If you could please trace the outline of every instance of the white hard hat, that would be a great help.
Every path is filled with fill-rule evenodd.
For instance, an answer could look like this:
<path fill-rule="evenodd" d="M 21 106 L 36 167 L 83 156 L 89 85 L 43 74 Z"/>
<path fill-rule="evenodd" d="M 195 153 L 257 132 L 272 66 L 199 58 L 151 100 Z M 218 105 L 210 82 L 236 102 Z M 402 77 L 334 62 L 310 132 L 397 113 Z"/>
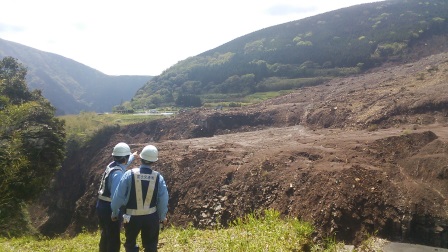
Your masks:
<path fill-rule="evenodd" d="M 125 143 L 124 142 L 120 142 L 114 147 L 113 151 L 112 156 L 126 156 L 131 155 L 131 151 L 129 146 Z"/>
<path fill-rule="evenodd" d="M 141 158 L 148 161 L 154 162 L 158 160 L 158 151 L 156 147 L 152 145 L 148 145 L 144 147 L 140 154 L 140 158 Z"/>

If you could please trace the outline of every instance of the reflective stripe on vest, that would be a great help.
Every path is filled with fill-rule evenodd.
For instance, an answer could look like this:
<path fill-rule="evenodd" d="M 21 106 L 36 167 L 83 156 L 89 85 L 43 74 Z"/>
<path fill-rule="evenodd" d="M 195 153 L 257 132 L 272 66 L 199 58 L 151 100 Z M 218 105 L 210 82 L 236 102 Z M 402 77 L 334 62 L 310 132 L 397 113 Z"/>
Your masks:
<path fill-rule="evenodd" d="M 137 209 L 126 209 L 126 213 L 130 215 L 146 215 L 151 214 L 156 212 L 156 207 L 150 207 L 150 205 L 153 195 L 156 183 L 158 176 L 158 172 L 154 171 L 150 174 L 140 173 L 140 168 L 133 168 L 132 171 L 134 178 L 134 184 L 135 188 L 136 196 Z M 149 182 L 145 200 L 143 202 L 142 184 L 142 180 Z"/>
<path fill-rule="evenodd" d="M 104 201 L 111 202 L 111 198 L 110 197 L 102 196 L 104 195 L 99 195 L 98 197 L 99 199 Z"/>
<path fill-rule="evenodd" d="M 109 164 L 102 176 L 100 187 L 98 191 L 98 197 L 99 199 L 104 201 L 111 202 L 111 193 L 108 188 L 109 187 L 108 182 L 109 176 L 113 171 L 118 170 L 122 171 L 121 167 L 115 164 L 117 163 L 114 162 L 110 164 Z M 116 166 L 111 166 L 114 165 Z"/>

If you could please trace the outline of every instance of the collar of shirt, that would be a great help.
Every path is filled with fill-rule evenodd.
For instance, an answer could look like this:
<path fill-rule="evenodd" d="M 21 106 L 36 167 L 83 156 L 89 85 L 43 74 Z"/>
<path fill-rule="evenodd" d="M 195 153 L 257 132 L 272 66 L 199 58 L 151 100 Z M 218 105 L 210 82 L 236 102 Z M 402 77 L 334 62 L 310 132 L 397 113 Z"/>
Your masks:
<path fill-rule="evenodd" d="M 143 164 L 139 167 L 142 168 L 150 169 L 152 168 L 148 165 L 143 165 Z"/>
<path fill-rule="evenodd" d="M 119 163 L 118 165 L 121 169 L 124 173 L 125 172 L 127 168 L 128 165 Z"/>

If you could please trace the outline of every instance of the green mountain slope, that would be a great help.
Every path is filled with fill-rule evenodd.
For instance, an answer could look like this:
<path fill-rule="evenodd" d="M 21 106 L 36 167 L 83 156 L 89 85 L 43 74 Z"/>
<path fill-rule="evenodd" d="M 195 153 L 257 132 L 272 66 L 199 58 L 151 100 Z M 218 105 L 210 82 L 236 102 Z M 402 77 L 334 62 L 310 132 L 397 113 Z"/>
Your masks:
<path fill-rule="evenodd" d="M 136 91 L 144 85 L 152 77 L 148 76 L 109 76 L 87 66 L 75 61 L 56 54 L 45 52 L 10 41 L 0 39 L 0 59 L 4 57 L 9 56 L 16 58 L 28 69 L 27 80 L 30 89 L 40 89 L 45 97 L 57 108 L 57 114 L 76 114 L 82 111 L 89 111 L 104 112 L 111 111 L 113 106 L 118 105 L 123 101 L 129 100 L 135 95 Z"/>
<path fill-rule="evenodd" d="M 417 0 L 393 0 L 354 6 L 266 28 L 235 39 L 218 47 L 182 61 L 168 69 L 159 76 L 152 79 L 138 91 L 132 102 L 133 108 L 146 108 L 175 103 L 179 97 L 198 96 L 204 100 L 229 99 L 233 97 L 240 97 L 257 92 L 276 91 L 320 84 L 333 77 L 360 73 L 387 61 L 405 61 L 416 55 L 412 48 L 416 43 L 437 36 L 446 36 L 448 32 L 448 2 L 444 0 L 421 1 Z"/>

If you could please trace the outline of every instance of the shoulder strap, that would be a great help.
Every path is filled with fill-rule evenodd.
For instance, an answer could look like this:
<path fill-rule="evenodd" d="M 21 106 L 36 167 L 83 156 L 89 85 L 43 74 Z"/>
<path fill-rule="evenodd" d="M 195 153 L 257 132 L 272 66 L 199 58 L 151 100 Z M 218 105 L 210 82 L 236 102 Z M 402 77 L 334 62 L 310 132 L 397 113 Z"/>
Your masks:
<path fill-rule="evenodd" d="M 127 209 L 127 213 L 133 215 L 141 215 L 154 213 L 156 211 L 156 207 L 151 208 L 150 206 L 151 200 L 153 196 L 156 183 L 159 173 L 153 170 L 151 174 L 144 174 L 140 173 L 140 169 L 135 167 L 132 171 L 134 178 L 134 184 L 136 196 L 137 209 Z M 142 188 L 141 181 L 143 180 L 149 182 L 145 199 L 143 200 Z"/>

